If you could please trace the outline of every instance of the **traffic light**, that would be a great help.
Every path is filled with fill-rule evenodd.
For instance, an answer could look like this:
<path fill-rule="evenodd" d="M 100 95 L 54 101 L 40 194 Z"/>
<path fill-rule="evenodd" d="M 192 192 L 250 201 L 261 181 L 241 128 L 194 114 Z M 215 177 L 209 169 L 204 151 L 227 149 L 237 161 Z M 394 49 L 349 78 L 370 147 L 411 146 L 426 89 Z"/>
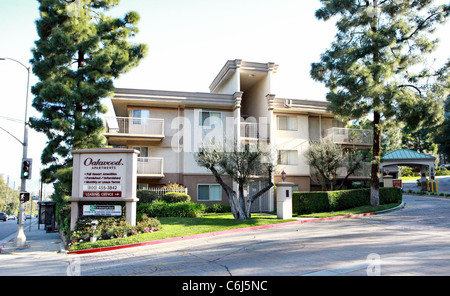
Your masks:
<path fill-rule="evenodd" d="M 31 173 L 32 163 L 32 159 L 23 159 L 22 163 L 21 178 L 22 179 L 31 179 Z"/>

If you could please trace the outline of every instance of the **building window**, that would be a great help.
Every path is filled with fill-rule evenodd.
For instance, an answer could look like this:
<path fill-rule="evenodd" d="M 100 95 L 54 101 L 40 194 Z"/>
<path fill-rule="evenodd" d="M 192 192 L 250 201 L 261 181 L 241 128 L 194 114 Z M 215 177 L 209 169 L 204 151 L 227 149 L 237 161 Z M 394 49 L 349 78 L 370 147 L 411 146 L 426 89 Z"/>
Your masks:
<path fill-rule="evenodd" d="M 204 127 L 215 128 L 218 123 L 222 124 L 222 114 L 221 112 L 207 111 L 201 111 L 200 114 L 200 126 Z"/>
<path fill-rule="evenodd" d="M 277 116 L 278 122 L 278 130 L 282 130 L 297 131 L 298 129 L 297 117 L 295 116 Z"/>
<path fill-rule="evenodd" d="M 338 120 L 333 120 L 332 122 L 332 126 L 335 127 L 340 128 L 344 128 L 346 127 L 346 123 Z"/>
<path fill-rule="evenodd" d="M 149 155 L 149 147 L 143 146 L 135 146 L 131 148 L 138 151 L 139 151 L 138 158 L 138 160 L 139 162 L 148 161 Z"/>
<path fill-rule="evenodd" d="M 143 125 L 147 126 L 149 125 L 150 111 L 151 110 L 142 110 L 136 109 L 138 110 L 132 110 L 132 112 L 133 122 L 132 120 L 133 125 Z"/>
<path fill-rule="evenodd" d="M 206 184 L 204 185 L 198 185 L 197 196 L 198 201 L 221 201 L 222 199 L 222 189 L 220 185 L 214 184 Z"/>
<path fill-rule="evenodd" d="M 200 115 L 200 122 L 202 137 L 202 141 L 209 140 L 216 140 L 221 141 L 224 136 L 224 130 L 222 126 L 222 113 L 213 111 L 201 111 L 199 115 Z"/>
<path fill-rule="evenodd" d="M 146 184 L 138 183 L 137 186 L 137 190 L 148 190 L 148 184 Z"/>
<path fill-rule="evenodd" d="M 298 151 L 296 150 L 279 150 L 278 153 L 278 164 L 285 165 L 297 165 L 298 163 Z"/>

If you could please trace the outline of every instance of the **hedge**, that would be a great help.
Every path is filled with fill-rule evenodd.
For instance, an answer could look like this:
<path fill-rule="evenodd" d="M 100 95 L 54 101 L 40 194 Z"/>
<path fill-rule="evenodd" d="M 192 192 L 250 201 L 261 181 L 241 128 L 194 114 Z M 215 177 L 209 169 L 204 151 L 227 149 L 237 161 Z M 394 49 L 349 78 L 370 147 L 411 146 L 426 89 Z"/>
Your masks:
<path fill-rule="evenodd" d="M 351 190 L 347 190 L 323 192 L 293 192 L 293 213 L 301 214 L 305 214 L 336 211 L 343 210 L 355 207 L 370 205 L 370 189 L 355 189 Z M 402 201 L 402 190 L 398 188 L 380 188 L 380 204 L 398 203 Z"/>
<path fill-rule="evenodd" d="M 205 209 L 205 205 L 191 202 L 185 202 L 169 203 L 162 201 L 156 201 L 156 202 L 138 205 L 137 210 L 138 214 L 145 214 L 150 217 L 198 217 L 202 215 Z"/>
<path fill-rule="evenodd" d="M 187 202 L 191 200 L 191 198 L 188 194 L 177 192 L 168 192 L 162 196 L 162 200 L 168 203 Z"/>
<path fill-rule="evenodd" d="M 139 200 L 138 204 L 145 203 L 149 203 L 160 200 L 158 195 L 156 192 L 148 190 L 138 190 L 137 193 L 137 197 Z"/>

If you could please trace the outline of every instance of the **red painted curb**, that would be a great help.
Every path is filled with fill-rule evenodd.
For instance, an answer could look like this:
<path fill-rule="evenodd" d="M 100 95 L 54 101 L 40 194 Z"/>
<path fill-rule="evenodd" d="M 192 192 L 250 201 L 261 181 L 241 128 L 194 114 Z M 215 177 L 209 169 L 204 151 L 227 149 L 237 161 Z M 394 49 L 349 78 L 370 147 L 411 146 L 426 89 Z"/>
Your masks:
<path fill-rule="evenodd" d="M 207 237 L 232 233 L 264 229 L 282 226 L 299 224 L 311 222 L 316 222 L 332 220 L 336 220 L 350 218 L 355 218 L 376 215 L 373 211 L 372 213 L 357 214 L 351 215 L 339 216 L 323 218 L 314 218 L 289 222 L 250 227 L 233 229 L 221 231 L 206 233 L 192 235 L 180 237 L 170 238 L 152 241 L 138 243 L 125 245 L 114 246 L 91 249 L 80 250 L 76 251 L 70 251 L 66 254 L 84 254 L 102 252 L 117 250 L 121 249 L 137 247 L 153 245 L 172 242 Z"/>

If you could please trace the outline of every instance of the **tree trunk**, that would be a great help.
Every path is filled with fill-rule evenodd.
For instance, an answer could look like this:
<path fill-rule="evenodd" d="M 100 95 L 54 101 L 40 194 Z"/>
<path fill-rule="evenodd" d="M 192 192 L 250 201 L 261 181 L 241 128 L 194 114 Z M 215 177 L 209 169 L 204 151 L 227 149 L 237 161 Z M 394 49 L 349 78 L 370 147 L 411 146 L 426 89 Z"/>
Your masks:
<path fill-rule="evenodd" d="M 380 165 L 381 138 L 381 121 L 379 112 L 374 111 L 373 130 L 373 154 L 371 174 L 371 193 L 370 202 L 373 207 L 379 206 L 379 177 L 378 177 Z"/>
<path fill-rule="evenodd" d="M 214 167 L 210 167 L 209 169 L 213 174 L 216 180 L 226 192 L 231 207 L 232 213 L 233 215 L 236 220 L 244 220 L 246 219 L 245 214 L 240 205 L 240 203 L 236 195 L 236 192 L 229 186 L 225 183 L 218 172 Z"/>
<path fill-rule="evenodd" d="M 374 102 L 373 104 L 374 110 L 373 129 L 373 146 L 371 178 L 371 192 L 370 201 L 372 206 L 375 207 L 379 206 L 379 179 L 378 175 L 380 166 L 381 137 L 381 123 L 380 112 L 376 109 L 381 103 L 379 98 L 374 98 Z M 377 42 L 373 36 L 372 38 L 372 43 L 373 65 L 377 64 L 379 61 L 379 48 Z M 371 29 L 375 36 L 377 32 L 378 20 L 377 14 L 375 14 L 371 22 Z M 378 7 L 378 0 L 373 0 L 373 7 L 375 11 Z M 374 78 L 378 76 L 378 72 L 374 73 Z"/>

